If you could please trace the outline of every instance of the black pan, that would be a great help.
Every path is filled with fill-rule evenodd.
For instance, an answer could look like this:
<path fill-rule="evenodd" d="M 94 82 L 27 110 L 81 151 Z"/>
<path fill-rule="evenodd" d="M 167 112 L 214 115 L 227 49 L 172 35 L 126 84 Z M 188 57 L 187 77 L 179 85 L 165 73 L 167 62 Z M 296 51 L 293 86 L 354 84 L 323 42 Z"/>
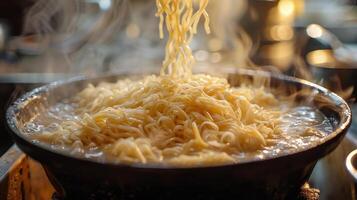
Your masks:
<path fill-rule="evenodd" d="M 72 96 L 82 89 L 89 83 L 97 83 L 103 81 L 112 81 L 133 75 L 113 75 L 94 78 L 81 77 L 61 82 L 57 82 L 34 90 L 21 97 L 8 108 L 7 117 L 8 127 L 17 145 L 28 155 L 41 163 L 47 172 L 49 178 L 56 188 L 58 196 L 69 199 L 95 199 L 96 195 L 100 199 L 146 199 L 150 198 L 159 199 L 260 199 L 289 199 L 298 193 L 299 189 L 308 179 L 317 161 L 335 149 L 344 136 L 351 122 L 351 112 L 349 107 L 343 99 L 328 90 L 310 82 L 290 77 L 255 71 L 239 71 L 228 72 L 227 76 L 231 84 L 237 87 L 242 79 L 251 79 L 255 77 L 270 78 L 270 87 L 284 87 L 286 93 L 303 89 L 311 91 L 300 96 L 297 100 L 311 99 L 309 103 L 317 106 L 329 119 L 334 127 L 334 132 L 328 135 L 321 144 L 298 152 L 273 158 L 221 166 L 181 168 L 171 168 L 155 165 L 148 165 L 138 164 L 134 165 L 122 164 L 101 163 L 81 158 L 77 158 L 63 153 L 57 152 L 46 146 L 33 142 L 27 137 L 21 133 L 21 126 L 32 118 L 35 114 L 39 114 L 50 106 L 62 99 Z"/>

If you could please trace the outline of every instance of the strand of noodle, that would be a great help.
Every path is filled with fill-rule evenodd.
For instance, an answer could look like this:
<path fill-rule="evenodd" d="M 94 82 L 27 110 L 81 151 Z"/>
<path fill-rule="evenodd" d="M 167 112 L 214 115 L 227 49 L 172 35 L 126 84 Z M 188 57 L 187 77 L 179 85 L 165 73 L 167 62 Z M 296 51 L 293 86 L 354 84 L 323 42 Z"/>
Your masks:
<path fill-rule="evenodd" d="M 193 121 L 192 126 L 195 139 L 199 145 L 204 146 L 202 147 L 206 147 L 208 146 L 201 137 L 201 136 L 196 123 L 194 122 Z"/>
<path fill-rule="evenodd" d="M 205 16 L 205 29 L 208 34 L 209 32 L 209 18 L 205 9 L 208 3 L 208 0 L 200 0 L 199 8 L 194 15 L 193 6 L 194 2 L 191 0 L 156 0 L 157 10 L 156 16 L 160 17 L 159 31 L 160 29 L 160 37 L 163 38 L 163 29 L 164 21 L 166 21 L 166 26 L 169 36 L 165 50 L 165 54 L 166 56 L 161 71 L 161 75 L 169 74 L 175 77 L 178 76 L 186 76 L 191 75 L 191 70 L 194 60 L 191 49 L 190 49 L 188 44 L 192 39 L 193 35 L 197 33 L 197 26 L 200 20 L 201 16 Z"/>

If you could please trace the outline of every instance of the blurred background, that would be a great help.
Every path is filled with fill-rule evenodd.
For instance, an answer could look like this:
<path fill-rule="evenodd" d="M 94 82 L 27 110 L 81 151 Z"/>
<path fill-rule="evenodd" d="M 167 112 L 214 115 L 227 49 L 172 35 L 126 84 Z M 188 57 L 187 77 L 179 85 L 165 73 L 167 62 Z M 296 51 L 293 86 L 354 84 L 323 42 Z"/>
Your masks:
<path fill-rule="evenodd" d="M 2 65 L 0 72 L 34 72 L 41 73 L 46 72 L 69 73 L 93 73 L 111 70 L 119 70 L 123 68 L 159 67 L 163 56 L 162 47 L 165 41 L 158 40 L 158 21 L 155 17 L 155 5 L 152 1 L 134 0 L 64 0 L 60 2 L 53 0 L 14 0 L 0 2 L 0 57 Z M 323 0 L 219 0 L 211 0 L 209 9 L 213 33 L 207 36 L 202 30 L 199 36 L 195 38 L 192 45 L 198 63 L 235 65 L 239 67 L 266 66 L 273 66 L 277 70 L 287 73 L 295 73 L 301 76 L 306 75 L 302 70 L 302 65 L 342 65 L 356 60 L 349 58 L 349 53 L 353 53 L 354 44 L 357 40 L 357 13 L 355 0 L 331 0 L 327 3 Z M 140 59 L 135 58 L 140 55 Z"/>
<path fill-rule="evenodd" d="M 0 156 L 12 145 L 11 140 L 7 134 L 3 115 L 9 102 L 27 90 L 57 80 L 64 79 L 81 74 L 93 74 L 139 70 L 159 69 L 164 56 L 165 40 L 159 40 L 158 20 L 155 16 L 156 8 L 153 0 L 0 0 L 0 127 Z M 206 35 L 202 28 L 192 42 L 192 47 L 197 63 L 196 70 L 208 69 L 216 72 L 225 67 L 251 68 L 272 71 L 294 76 L 312 81 L 327 87 L 353 103 L 356 95 L 354 88 L 357 83 L 357 0 L 211 0 L 208 9 L 211 19 L 212 34 Z M 339 176 L 342 164 L 326 177 L 326 173 L 330 169 L 323 165 L 326 160 L 318 165 L 313 177 L 318 186 L 326 191 L 338 191 L 343 196 L 324 193 L 321 199 L 350 199 L 351 193 L 349 182 Z M 342 184 L 338 186 L 322 185 L 331 180 Z M 342 163 L 350 146 L 345 148 L 340 159 Z M 357 133 L 353 125 L 349 135 Z"/>

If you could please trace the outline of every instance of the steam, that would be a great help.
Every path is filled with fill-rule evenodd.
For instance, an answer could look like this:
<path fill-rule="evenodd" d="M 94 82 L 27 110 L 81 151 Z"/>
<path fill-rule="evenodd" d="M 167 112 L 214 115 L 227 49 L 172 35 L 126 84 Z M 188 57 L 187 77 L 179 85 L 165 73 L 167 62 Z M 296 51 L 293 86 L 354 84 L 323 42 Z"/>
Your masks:
<path fill-rule="evenodd" d="M 78 21 L 79 15 L 81 12 L 81 0 L 64 0 L 60 1 L 54 0 L 37 0 L 27 13 L 25 18 L 24 29 L 24 34 L 48 35 L 55 33 L 67 33 L 74 32 L 76 28 L 75 24 Z"/>
<path fill-rule="evenodd" d="M 234 0 L 223 0 L 217 1 L 210 1 L 210 7 L 211 23 L 213 35 L 223 42 L 223 47 L 231 51 L 232 51 L 234 64 L 239 67 L 251 68 L 257 66 L 251 61 L 250 57 L 253 47 L 253 43 L 250 37 L 240 25 L 240 21 L 243 17 L 248 7 L 248 0 L 242 0 L 238 1 Z"/>
<path fill-rule="evenodd" d="M 27 13 L 26 16 L 24 26 L 24 35 L 29 35 L 29 34 L 38 36 L 42 39 L 45 38 L 50 40 L 49 47 L 57 48 L 68 54 L 78 51 L 84 46 L 89 43 L 93 43 L 108 42 L 121 26 L 126 13 L 127 8 L 126 0 L 103 0 L 107 3 L 105 5 L 102 0 L 83 1 L 85 0 L 37 0 Z"/>
<path fill-rule="evenodd" d="M 353 85 L 348 83 L 348 81 L 344 84 L 343 84 L 349 77 L 344 77 L 340 75 L 340 70 L 337 66 L 335 69 L 316 66 L 310 66 L 304 59 L 304 47 L 306 46 L 309 38 L 302 36 L 296 38 L 295 45 L 294 44 L 295 50 L 295 55 L 293 61 L 293 70 L 292 68 L 293 73 L 292 75 L 296 77 L 314 82 L 334 92 L 344 99 L 349 102 L 355 102 L 356 100 L 355 89 Z M 317 70 L 327 71 L 330 73 L 323 73 L 319 75 L 313 72 Z"/>
<path fill-rule="evenodd" d="M 71 65 L 78 65 L 77 62 L 83 59 L 83 55 L 93 55 L 99 53 L 88 52 L 88 46 L 100 44 L 109 44 L 114 40 L 118 39 L 120 33 L 130 20 L 129 3 L 145 7 L 143 12 L 147 15 L 141 15 L 139 20 L 136 15 L 136 21 L 145 21 L 156 29 L 157 25 L 156 21 L 150 20 L 154 15 L 148 17 L 149 12 L 145 11 L 154 8 L 154 0 L 147 1 L 145 4 L 138 1 L 116 0 L 36 0 L 34 5 L 27 13 L 24 26 L 24 35 L 36 35 L 44 44 L 44 49 L 51 48 L 64 54 Z M 211 26 L 215 36 L 223 43 L 225 50 L 231 52 L 234 64 L 240 67 L 251 67 L 256 65 L 250 60 L 250 55 L 253 44 L 248 34 L 239 25 L 239 20 L 244 16 L 248 4 L 248 0 L 211 0 L 209 6 L 212 21 Z M 104 52 L 98 59 L 104 61 L 108 56 L 112 57 L 114 53 Z M 147 30 L 147 24 L 142 22 L 143 27 L 142 32 L 151 31 L 152 27 Z M 133 10 L 135 12 L 139 9 L 144 9 L 135 7 Z"/>
<path fill-rule="evenodd" d="M 154 56 L 149 57 L 140 61 L 125 61 L 129 57 L 137 54 L 130 52 L 123 52 L 130 48 L 126 47 L 127 43 L 139 46 L 144 43 L 137 42 L 140 38 L 135 37 L 134 40 L 120 41 L 118 45 L 114 41 L 118 39 L 120 34 L 125 26 L 135 28 L 135 35 L 145 36 L 148 41 L 144 45 L 157 42 L 158 36 L 155 31 L 158 25 L 153 13 L 155 1 L 153 0 L 143 1 L 133 0 L 36 0 L 34 5 L 27 13 L 24 26 L 24 35 L 35 35 L 43 43 L 44 49 L 52 49 L 60 52 L 70 67 L 68 68 L 73 72 L 82 72 L 91 67 L 103 67 L 99 70 L 118 70 L 116 68 L 127 64 L 131 70 L 133 65 L 149 67 L 152 62 Z M 249 10 L 249 0 L 211 0 L 209 6 L 209 11 L 211 18 L 211 24 L 212 36 L 220 41 L 222 45 L 221 51 L 225 54 L 229 54 L 229 64 L 233 64 L 237 67 L 244 68 L 264 69 L 269 71 L 280 72 L 278 68 L 271 66 L 258 67 L 251 59 L 256 44 L 242 27 L 240 22 Z M 292 75 L 312 81 L 314 81 L 313 75 L 303 59 L 299 54 L 301 50 L 297 49 L 293 62 L 294 67 Z M 335 91 L 345 98 L 352 95 L 352 89 L 348 88 L 346 90 L 342 89 L 339 84 L 334 84 L 339 86 Z M 123 50 L 119 48 L 107 49 L 103 51 L 101 47 L 117 45 L 119 47 L 124 45 Z M 160 46 L 150 46 L 149 50 L 144 51 L 142 54 L 153 54 L 154 49 Z M 130 8 L 129 3 L 134 5 L 131 10 L 140 14 L 133 17 L 129 12 Z M 301 46 L 301 44 L 307 42 L 298 38 L 295 47 Z M 119 60 L 119 62 L 112 66 L 115 60 Z M 159 67 L 160 63 L 153 63 Z M 53 55 L 47 57 L 52 58 Z"/>

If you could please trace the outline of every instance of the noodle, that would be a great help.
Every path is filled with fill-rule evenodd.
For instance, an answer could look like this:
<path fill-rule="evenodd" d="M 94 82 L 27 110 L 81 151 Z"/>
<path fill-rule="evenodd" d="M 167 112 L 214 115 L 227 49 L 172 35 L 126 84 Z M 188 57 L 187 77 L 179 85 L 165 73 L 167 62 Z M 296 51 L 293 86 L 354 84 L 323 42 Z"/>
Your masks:
<path fill-rule="evenodd" d="M 72 100 L 81 108 L 76 110 L 78 116 L 82 116 L 79 120 L 64 122 L 57 130 L 43 134 L 38 134 L 37 139 L 55 144 L 73 145 L 77 140 L 83 149 L 92 146 L 99 147 L 119 161 L 126 162 L 133 162 L 152 163 L 165 161 L 176 165 L 180 164 L 184 165 L 196 161 L 196 163 L 228 163 L 234 160 L 231 154 L 236 154 L 242 152 L 256 151 L 266 146 L 268 139 L 273 139 L 280 134 L 279 123 L 280 113 L 269 107 L 274 107 L 278 103 L 274 96 L 262 88 L 230 87 L 226 79 L 203 75 L 194 75 L 187 78 L 172 79 L 172 77 L 167 75 L 150 76 L 139 81 L 121 80 L 116 83 L 102 83 L 96 87 L 92 86 L 87 87 Z"/>
<path fill-rule="evenodd" d="M 193 36 L 197 31 L 197 27 L 201 17 L 205 17 L 205 29 L 209 33 L 209 22 L 208 15 L 205 9 L 209 0 L 200 0 L 198 11 L 194 9 L 194 0 L 157 0 L 157 15 L 160 19 L 160 38 L 164 35 L 163 27 L 165 23 L 169 35 L 166 47 L 166 56 L 159 76 L 149 76 L 139 81 L 129 80 L 120 80 L 116 83 L 102 83 L 97 86 L 90 85 L 74 97 L 72 101 L 76 106 L 76 119 L 64 121 L 54 129 L 35 136 L 39 140 L 56 145 L 64 145 L 82 149 L 99 148 L 118 162 L 165 163 L 176 165 L 218 164 L 236 162 L 234 155 L 244 152 L 252 152 L 262 149 L 280 135 L 280 113 L 272 108 L 279 103 L 274 96 L 263 88 L 249 88 L 244 86 L 237 88 L 230 87 L 226 79 L 204 75 L 192 75 L 192 67 L 194 60 L 189 44 Z"/>
<path fill-rule="evenodd" d="M 169 74 L 175 77 L 182 76 L 189 76 L 192 72 L 192 67 L 194 60 L 189 44 L 193 37 L 193 35 L 197 33 L 197 27 L 201 17 L 203 15 L 205 19 L 205 29 L 208 34 L 210 31 L 208 14 L 205 9 L 208 4 L 208 0 L 199 0 L 199 8 L 195 14 L 194 11 L 194 0 L 156 0 L 158 10 L 156 15 L 160 17 L 160 23 L 159 27 L 160 33 L 160 38 L 164 37 L 163 27 L 166 20 L 166 26 L 169 35 L 165 50 L 165 55 L 166 55 L 161 71 L 161 75 Z"/>

